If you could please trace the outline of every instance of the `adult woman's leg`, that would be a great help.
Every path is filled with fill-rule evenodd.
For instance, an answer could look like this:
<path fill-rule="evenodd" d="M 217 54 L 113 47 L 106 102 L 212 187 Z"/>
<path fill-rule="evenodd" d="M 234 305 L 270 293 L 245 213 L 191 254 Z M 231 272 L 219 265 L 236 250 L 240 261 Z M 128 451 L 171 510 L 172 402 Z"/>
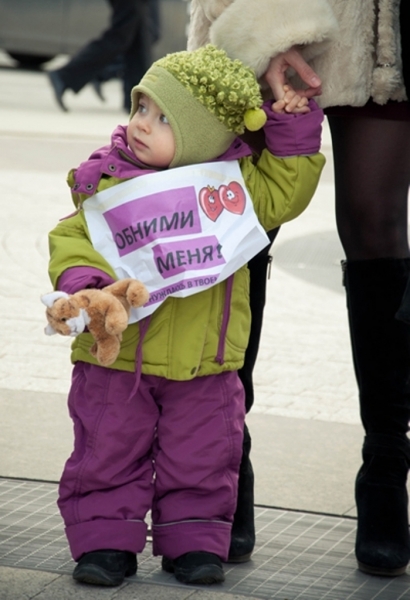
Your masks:
<path fill-rule="evenodd" d="M 410 557 L 410 547 L 406 482 L 410 459 L 410 447 L 407 434 L 410 417 L 410 328 L 395 318 L 404 292 L 410 271 L 410 264 L 407 228 L 407 201 L 410 176 L 410 122 L 370 118 L 359 114 L 355 116 L 329 116 L 334 151 L 337 226 L 346 257 L 344 274 L 354 366 L 359 390 L 360 412 L 365 434 L 363 449 L 363 463 L 357 475 L 355 488 L 358 517 L 356 556 L 361 569 L 370 573 L 391 576 L 404 573 Z"/>
<path fill-rule="evenodd" d="M 243 366 L 238 372 L 245 391 L 245 402 L 246 414 L 250 411 L 254 401 L 253 372 L 256 363 L 261 336 L 264 308 L 266 300 L 267 273 L 270 260 L 270 248 L 280 228 L 267 232 L 271 243 L 249 262 L 250 282 L 250 304 L 252 319 L 250 336 Z M 228 562 L 237 563 L 249 561 L 255 545 L 254 500 L 254 473 L 250 458 L 251 446 L 251 436 L 246 423 L 244 429 L 243 450 L 239 473 L 238 494 L 237 505 L 231 532 L 231 542 L 229 552 Z"/>

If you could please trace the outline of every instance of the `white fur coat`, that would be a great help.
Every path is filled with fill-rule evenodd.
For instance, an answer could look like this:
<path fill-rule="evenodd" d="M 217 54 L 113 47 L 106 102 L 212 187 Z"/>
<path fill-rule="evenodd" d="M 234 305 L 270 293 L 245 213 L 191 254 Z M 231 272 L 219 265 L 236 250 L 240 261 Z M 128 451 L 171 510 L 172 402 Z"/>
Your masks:
<path fill-rule="evenodd" d="M 188 40 L 188 49 L 194 49 L 210 41 L 226 50 L 229 56 L 240 59 L 254 69 L 258 77 L 264 73 L 271 57 L 296 45 L 301 46 L 305 58 L 322 79 L 323 92 L 318 101 L 322 107 L 341 105 L 362 106 L 371 97 L 381 105 L 390 99 L 399 100 L 406 99 L 402 75 L 400 44 L 399 15 L 400 0 L 191 0 L 191 17 Z M 295 77 L 291 83 L 300 85 Z"/>

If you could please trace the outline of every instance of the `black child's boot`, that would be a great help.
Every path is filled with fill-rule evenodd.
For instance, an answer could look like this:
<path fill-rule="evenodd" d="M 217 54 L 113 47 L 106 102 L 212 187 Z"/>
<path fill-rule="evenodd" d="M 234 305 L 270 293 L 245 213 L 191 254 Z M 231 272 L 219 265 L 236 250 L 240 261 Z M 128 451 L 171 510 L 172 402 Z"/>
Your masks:
<path fill-rule="evenodd" d="M 363 462 L 356 479 L 355 492 L 358 520 L 355 550 L 359 568 L 365 572 L 378 575 L 395 576 L 404 573 L 410 558 L 410 545 L 406 480 L 410 463 L 410 447 L 407 435 L 410 416 L 410 328 L 395 317 L 403 296 L 410 271 L 410 259 L 386 259 L 344 261 L 344 283 L 346 288 L 350 330 L 354 364 L 359 391 L 361 418 L 366 434 L 363 447 Z"/>
<path fill-rule="evenodd" d="M 238 497 L 237 505 L 231 532 L 231 540 L 228 559 L 228 563 L 236 563 L 247 562 L 250 558 L 255 545 L 254 503 L 254 475 L 252 465 L 250 460 L 251 440 L 249 432 L 245 424 L 244 434 L 243 451 L 239 474 Z"/>

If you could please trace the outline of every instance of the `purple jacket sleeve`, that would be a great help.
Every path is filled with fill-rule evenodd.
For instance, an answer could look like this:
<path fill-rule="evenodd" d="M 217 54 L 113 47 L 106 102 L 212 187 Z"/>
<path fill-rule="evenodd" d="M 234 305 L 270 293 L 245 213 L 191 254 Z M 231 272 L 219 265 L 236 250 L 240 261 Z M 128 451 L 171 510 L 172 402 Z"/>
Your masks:
<path fill-rule="evenodd" d="M 264 127 L 265 139 L 266 146 L 271 153 L 278 157 L 288 157 L 300 155 L 309 155 L 319 152 L 321 141 L 322 122 L 324 117 L 323 112 L 313 100 L 309 100 L 309 106 L 312 112 L 301 114 L 285 114 L 273 112 L 271 107 L 272 101 L 264 102 L 263 109 L 267 115 L 268 119 Z"/>
<path fill-rule="evenodd" d="M 114 282 L 112 278 L 104 272 L 98 269 L 91 267 L 83 267 L 79 266 L 70 268 L 63 272 L 58 281 L 58 290 L 63 291 L 69 294 L 73 294 L 80 290 L 88 288 L 95 288 L 100 289 Z"/>

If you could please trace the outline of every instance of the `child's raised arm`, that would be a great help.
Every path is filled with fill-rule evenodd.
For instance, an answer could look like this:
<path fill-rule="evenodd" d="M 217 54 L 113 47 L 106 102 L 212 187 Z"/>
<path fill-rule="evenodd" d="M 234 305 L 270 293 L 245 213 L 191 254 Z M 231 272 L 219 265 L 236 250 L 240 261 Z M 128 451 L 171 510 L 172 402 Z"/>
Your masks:
<path fill-rule="evenodd" d="M 289 84 L 285 84 L 283 87 L 283 96 L 281 99 L 277 100 L 272 103 L 272 110 L 277 113 L 300 114 L 310 112 L 310 109 L 308 105 L 309 99 L 295 91 Z"/>

